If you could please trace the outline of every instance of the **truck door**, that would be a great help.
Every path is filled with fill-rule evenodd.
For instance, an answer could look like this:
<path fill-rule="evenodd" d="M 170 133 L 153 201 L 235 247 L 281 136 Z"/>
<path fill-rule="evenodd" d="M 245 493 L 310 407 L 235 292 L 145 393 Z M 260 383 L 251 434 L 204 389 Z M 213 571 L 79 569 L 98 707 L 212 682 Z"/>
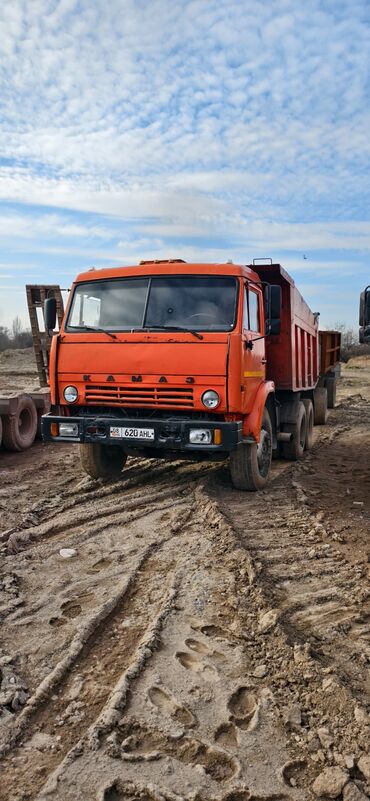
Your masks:
<path fill-rule="evenodd" d="M 245 283 L 244 292 L 243 326 L 242 339 L 242 373 L 241 382 L 243 389 L 243 412 L 248 413 L 252 410 L 254 401 L 259 385 L 265 380 L 266 370 L 265 347 L 265 338 L 257 339 L 263 336 L 264 320 L 262 292 L 260 288 L 249 283 Z"/>

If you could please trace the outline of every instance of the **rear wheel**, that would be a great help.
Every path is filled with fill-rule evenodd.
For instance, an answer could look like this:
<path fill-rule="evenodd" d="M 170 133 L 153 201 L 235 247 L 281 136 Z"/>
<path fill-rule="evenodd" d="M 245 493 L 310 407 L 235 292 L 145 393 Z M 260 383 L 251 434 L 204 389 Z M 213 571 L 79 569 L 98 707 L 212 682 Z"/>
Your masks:
<path fill-rule="evenodd" d="M 327 421 L 328 415 L 328 396 L 326 387 L 317 387 L 314 391 L 314 425 L 325 425 Z"/>
<path fill-rule="evenodd" d="M 329 409 L 335 408 L 336 402 L 336 394 L 337 382 L 335 377 L 328 377 L 325 384 L 327 391 L 327 404 Z"/>
<path fill-rule="evenodd" d="M 114 445 L 110 446 L 98 443 L 87 443 L 79 445 L 81 462 L 83 468 L 88 475 L 95 479 L 101 478 L 118 477 L 121 473 L 127 458 L 127 456 L 119 446 Z"/>
<path fill-rule="evenodd" d="M 284 432 L 290 433 L 292 436 L 290 442 L 282 442 L 282 455 L 285 460 L 297 461 L 303 457 L 306 440 L 306 429 L 307 425 L 306 416 L 306 410 L 303 402 L 299 401 L 294 422 L 284 424 Z"/>
<path fill-rule="evenodd" d="M 272 452 L 272 429 L 270 417 L 266 408 L 263 414 L 259 443 L 243 444 L 235 451 L 230 454 L 230 469 L 233 486 L 237 489 L 248 491 L 256 491 L 265 487 L 267 483 L 271 466 Z"/>
<path fill-rule="evenodd" d="M 314 417 L 314 412 L 312 400 L 305 399 L 302 401 L 306 411 L 306 433 L 305 450 L 310 450 L 313 445 L 313 439 Z"/>

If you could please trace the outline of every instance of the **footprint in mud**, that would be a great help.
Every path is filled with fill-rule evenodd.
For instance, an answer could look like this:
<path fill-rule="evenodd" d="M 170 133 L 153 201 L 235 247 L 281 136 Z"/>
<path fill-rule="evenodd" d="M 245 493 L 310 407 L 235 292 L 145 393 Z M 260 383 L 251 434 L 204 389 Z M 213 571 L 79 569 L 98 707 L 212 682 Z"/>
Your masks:
<path fill-rule="evenodd" d="M 293 760 L 285 764 L 282 769 L 282 776 L 285 783 L 290 787 L 292 786 L 297 787 L 302 787 L 304 783 L 307 765 L 306 760 Z"/>
<path fill-rule="evenodd" d="M 82 608 L 80 604 L 74 601 L 69 601 L 61 604 L 61 609 L 63 616 L 72 619 L 79 616 L 82 612 Z"/>
<path fill-rule="evenodd" d="M 205 654 L 209 655 L 213 653 L 210 648 L 205 644 L 193 638 L 189 638 L 185 640 L 185 645 L 191 650 L 201 654 Z"/>
<path fill-rule="evenodd" d="M 89 601 L 95 598 L 94 593 L 89 593 L 65 602 L 60 606 L 62 617 L 53 617 L 49 620 L 49 624 L 53 627 L 60 627 L 66 624 L 68 621 L 77 617 L 82 613 L 82 605 L 78 601 L 85 602 Z"/>
<path fill-rule="evenodd" d="M 186 669 L 192 672 L 200 674 L 210 680 L 217 680 L 218 676 L 216 669 L 212 666 L 205 663 L 200 659 L 199 659 L 193 654 L 186 652 L 177 652 L 175 655 L 180 664 Z"/>
<path fill-rule="evenodd" d="M 118 779 L 103 791 L 103 795 L 99 794 L 98 801 L 158 801 L 158 796 L 153 795 L 153 794 L 145 789 L 141 789 L 125 782 L 124 784 Z M 165 797 L 163 796 L 164 801 L 165 801 Z"/>
<path fill-rule="evenodd" d="M 191 650 L 199 654 L 208 656 L 215 662 L 220 662 L 225 661 L 226 657 L 221 653 L 215 651 L 211 649 L 204 643 L 200 641 L 193 638 L 189 638 L 185 640 L 185 645 Z"/>
<path fill-rule="evenodd" d="M 230 714 L 230 720 L 234 722 L 238 728 L 251 731 L 257 726 L 258 720 L 259 707 L 260 705 L 255 694 L 251 691 L 249 687 L 239 687 L 231 696 L 228 703 L 228 707 Z"/>
<path fill-rule="evenodd" d="M 106 558 L 102 558 L 92 565 L 92 567 L 86 571 L 88 573 L 87 574 L 91 575 L 97 573 L 106 568 L 110 566 L 111 562 L 111 560 Z"/>
<path fill-rule="evenodd" d="M 179 739 L 165 735 L 161 732 L 142 727 L 137 722 L 127 724 L 122 731 L 121 750 L 110 755 L 118 756 L 125 761 L 149 761 L 163 758 L 165 756 L 169 756 L 186 765 L 194 766 L 201 765 L 208 776 L 216 782 L 223 782 L 229 780 L 239 773 L 240 767 L 236 759 L 225 752 L 207 745 L 201 741 L 184 735 Z"/>
<path fill-rule="evenodd" d="M 234 636 L 229 632 L 225 629 L 219 626 L 211 624 L 207 624 L 194 622 L 191 627 L 194 631 L 198 631 L 207 637 L 213 639 L 226 641 L 230 645 L 234 645 L 235 636 Z"/>
<path fill-rule="evenodd" d="M 65 625 L 67 622 L 67 620 L 62 618 L 56 617 L 52 617 L 49 621 L 49 625 L 56 628 Z"/>
<path fill-rule="evenodd" d="M 148 694 L 151 703 L 161 712 L 170 716 L 178 723 L 186 727 L 193 727 L 196 723 L 196 718 L 188 708 L 178 703 L 173 696 L 162 688 L 157 686 L 154 686 L 149 689 Z"/>
<path fill-rule="evenodd" d="M 221 746 L 225 748 L 233 748 L 238 746 L 239 742 L 238 732 L 236 727 L 233 722 L 228 722 L 220 725 L 216 731 L 214 737 L 215 741 Z"/>

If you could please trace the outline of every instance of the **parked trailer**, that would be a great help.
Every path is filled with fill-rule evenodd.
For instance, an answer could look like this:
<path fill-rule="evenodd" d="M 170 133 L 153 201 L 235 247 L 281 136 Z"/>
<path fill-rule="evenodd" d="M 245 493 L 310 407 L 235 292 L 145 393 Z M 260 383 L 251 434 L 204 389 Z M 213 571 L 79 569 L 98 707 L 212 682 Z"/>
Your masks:
<path fill-rule="evenodd" d="M 273 455 L 296 461 L 312 444 L 314 423 L 324 424 L 327 418 L 328 382 L 333 376 L 339 339 L 322 336 L 319 350 L 318 315 L 311 311 L 285 269 L 269 260 L 255 260 L 250 266 L 227 264 L 188 264 L 180 260 L 146 262 L 130 267 L 89 271 L 79 275 L 72 288 L 61 330 L 53 337 L 50 355 L 51 412 L 43 417 L 42 426 L 44 441 L 79 443 L 83 467 L 93 478 L 120 475 L 128 455 L 173 459 L 229 459 L 232 482 L 237 489 L 256 490 L 266 486 Z M 56 326 L 56 300 L 50 297 L 45 304 L 45 325 L 50 331 Z"/>
<path fill-rule="evenodd" d="M 0 443 L 6 450 L 15 451 L 24 451 L 32 445 L 36 437 L 41 438 L 41 417 L 50 411 L 50 392 L 48 390 L 39 392 L 19 393 L 8 395 L 4 393 L 0 395 Z"/>

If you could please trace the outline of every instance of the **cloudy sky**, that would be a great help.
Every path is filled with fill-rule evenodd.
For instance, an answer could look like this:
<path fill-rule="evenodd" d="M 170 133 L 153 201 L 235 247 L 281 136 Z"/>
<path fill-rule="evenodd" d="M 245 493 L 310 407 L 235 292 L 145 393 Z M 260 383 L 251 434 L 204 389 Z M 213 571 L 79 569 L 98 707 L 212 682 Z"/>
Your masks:
<path fill-rule="evenodd" d="M 24 283 L 58 283 L 68 288 L 76 273 L 87 267 L 137 263 L 140 258 L 181 257 L 189 260 L 250 262 L 254 257 L 269 256 L 284 263 L 313 309 L 321 311 L 323 327 L 340 320 L 356 327 L 359 291 L 370 282 L 370 103 L 370 4 L 366 0 L 163 0 L 13 0 L 0 5 L 0 324 L 8 325 L 18 312 L 26 323 Z"/>

